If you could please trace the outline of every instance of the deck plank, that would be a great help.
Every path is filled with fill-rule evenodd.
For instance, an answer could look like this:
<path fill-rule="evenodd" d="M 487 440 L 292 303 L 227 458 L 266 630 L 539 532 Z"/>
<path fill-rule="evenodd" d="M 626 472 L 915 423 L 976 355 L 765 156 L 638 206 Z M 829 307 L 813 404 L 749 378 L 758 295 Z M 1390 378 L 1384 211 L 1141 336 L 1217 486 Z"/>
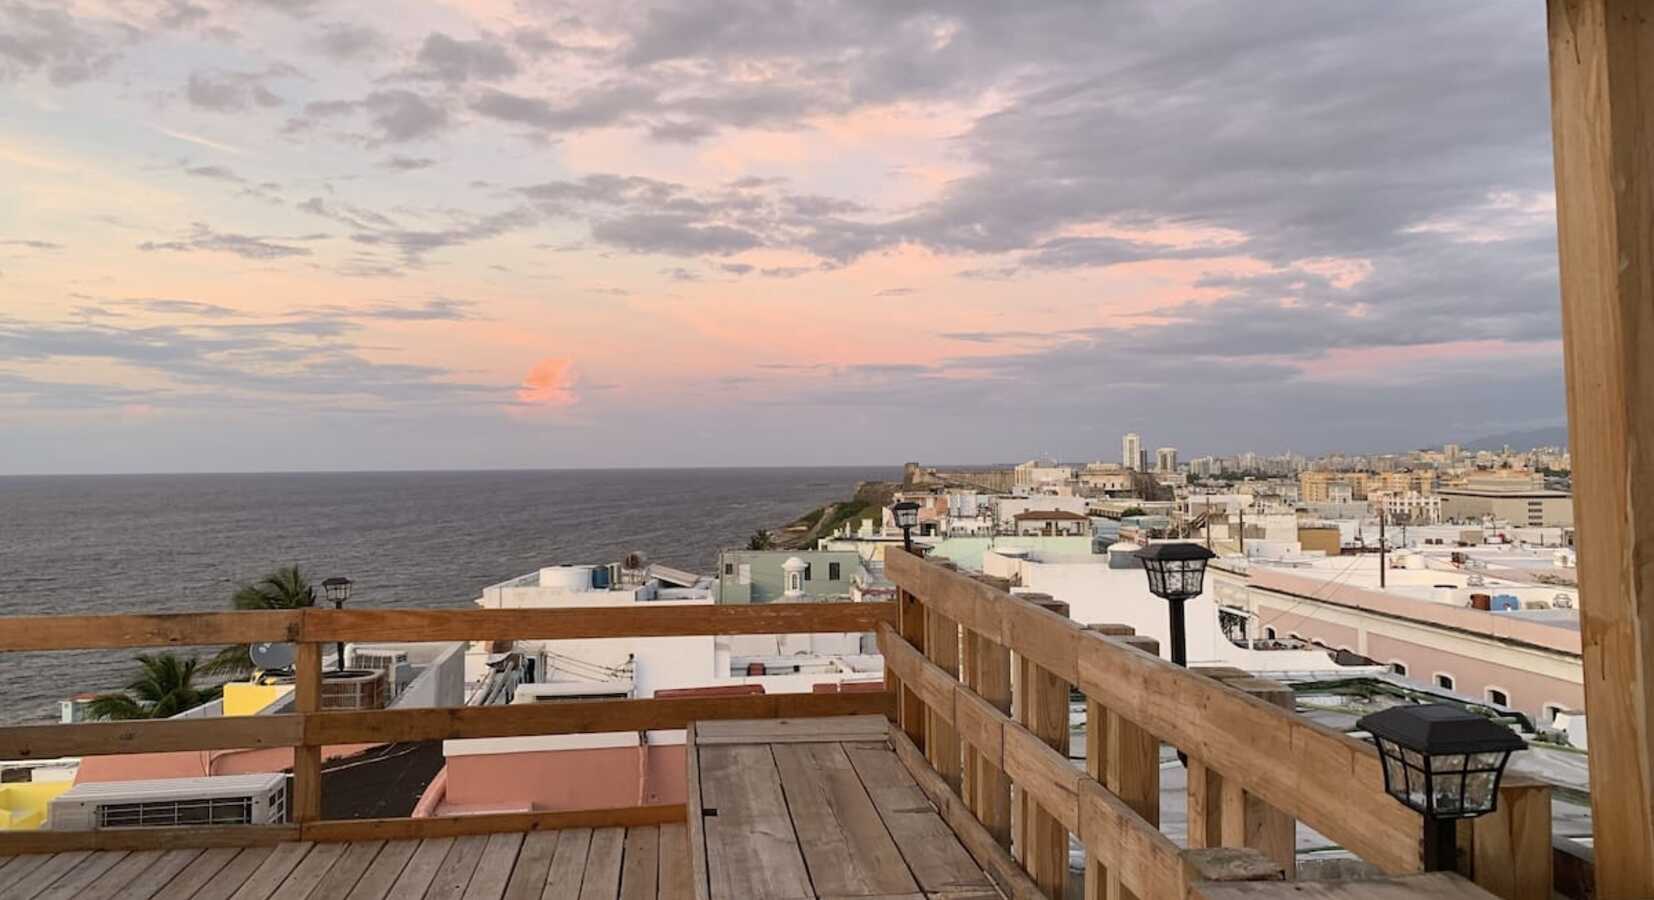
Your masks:
<path fill-rule="evenodd" d="M 245 848 L 228 862 L 218 874 L 188 900 L 228 900 L 254 872 L 256 872 L 275 851 L 275 846 Z"/>
<path fill-rule="evenodd" d="M 120 888 L 113 896 L 115 900 L 150 900 L 204 852 L 198 848 L 182 848 L 164 852 L 160 859 L 142 872 L 139 876 Z"/>
<path fill-rule="evenodd" d="M 961 844 L 958 838 L 936 812 L 895 753 L 886 746 L 859 745 L 845 748 L 848 758 L 867 790 L 874 805 L 922 891 L 932 894 L 957 891 L 992 889 L 992 882 Z"/>
<path fill-rule="evenodd" d="M 270 896 L 270 900 L 307 900 L 332 868 L 349 848 L 350 844 L 340 842 L 316 843 L 311 850 Z"/>
<path fill-rule="evenodd" d="M 881 715 L 872 714 L 800 719 L 774 719 L 706 721 L 696 723 L 696 746 L 709 746 L 731 744 L 770 744 L 857 741 L 883 741 L 887 732 L 887 718 Z"/>
<path fill-rule="evenodd" d="M 76 868 L 92 855 L 91 851 L 73 851 L 51 855 L 50 859 L 19 880 L 10 883 L 6 889 L 9 895 L 17 900 L 30 900 Z"/>
<path fill-rule="evenodd" d="M 188 900 L 209 883 L 241 852 L 240 848 L 226 847 L 206 849 L 158 891 L 154 896 L 158 900 Z"/>
<path fill-rule="evenodd" d="M 904 895 L 919 892 L 919 887 L 840 743 L 795 743 L 772 746 L 788 809 L 815 891 L 823 896 L 852 895 Z"/>
<path fill-rule="evenodd" d="M 502 900 L 526 837 L 520 833 L 503 833 L 489 836 L 472 878 L 463 895 L 463 900 Z"/>
<path fill-rule="evenodd" d="M 661 900 L 693 900 L 694 895 L 693 880 L 694 876 L 690 856 L 688 829 L 685 824 L 667 824 L 659 827 L 659 868 L 657 897 Z"/>
<path fill-rule="evenodd" d="M 156 863 L 167 851 L 157 849 L 133 852 L 129 854 L 95 881 L 74 895 L 75 900 L 109 900 L 124 886 L 138 877 L 146 870 Z"/>
<path fill-rule="evenodd" d="M 656 900 L 658 891 L 660 854 L 659 849 L 659 830 L 657 826 L 630 827 L 626 833 L 620 892 L 620 900 Z"/>
<path fill-rule="evenodd" d="M 468 835 L 456 838 L 426 893 L 427 900 L 461 900 L 476 870 L 488 841 L 488 835 Z"/>
<path fill-rule="evenodd" d="M 690 798 L 690 807 L 705 810 L 704 827 L 711 897 L 715 900 L 744 900 L 748 898 L 783 900 L 815 897 L 787 808 L 773 754 L 769 745 L 696 746 L 700 764 L 701 799 Z"/>
<path fill-rule="evenodd" d="M 540 900 L 545 887 L 549 870 L 559 842 L 559 831 L 544 831 L 528 834 L 524 838 L 502 900 Z"/>
<path fill-rule="evenodd" d="M 36 900 L 72 900 L 130 854 L 125 851 L 101 851 L 92 854 L 80 864 L 37 896 Z"/>
<path fill-rule="evenodd" d="M 422 840 L 385 897 L 397 899 L 422 897 L 431 884 L 453 846 L 455 837 Z"/>
<path fill-rule="evenodd" d="M 560 831 L 560 839 L 543 889 L 542 900 L 578 900 L 581 889 L 594 830 L 587 828 L 573 828 Z"/>
<path fill-rule="evenodd" d="M 18 855 L 9 857 L 0 857 L 0 896 L 4 896 L 4 892 L 10 890 L 11 886 L 25 877 L 40 866 L 46 864 L 54 854 L 48 853 Z"/>
<path fill-rule="evenodd" d="M 271 853 L 231 896 L 230 900 L 267 900 L 312 849 L 314 843 L 301 841 L 278 844 Z"/>
<path fill-rule="evenodd" d="M 620 827 L 598 828 L 592 834 L 591 845 L 586 864 L 579 900 L 615 900 L 618 894 L 625 846 L 626 829 Z"/>
<path fill-rule="evenodd" d="M 335 900 L 349 895 L 384 847 L 385 842 L 381 840 L 351 842 L 340 858 L 328 871 L 323 879 L 315 888 L 311 896 L 318 900 Z"/>
<path fill-rule="evenodd" d="M 419 847 L 420 841 L 410 839 L 387 842 L 348 895 L 348 900 L 384 900 Z"/>

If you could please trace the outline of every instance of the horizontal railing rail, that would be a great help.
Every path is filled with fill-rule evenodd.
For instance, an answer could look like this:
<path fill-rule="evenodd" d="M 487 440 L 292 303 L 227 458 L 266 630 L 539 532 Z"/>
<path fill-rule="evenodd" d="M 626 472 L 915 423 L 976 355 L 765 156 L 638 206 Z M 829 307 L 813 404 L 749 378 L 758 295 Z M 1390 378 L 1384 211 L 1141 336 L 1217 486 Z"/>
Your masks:
<path fill-rule="evenodd" d="M 654 824 L 628 819 L 662 812 L 589 811 L 591 815 L 542 813 L 399 820 L 322 820 L 321 815 L 321 759 L 323 746 L 680 729 L 695 721 L 890 713 L 889 693 L 773 694 L 576 701 L 487 707 L 447 707 L 321 712 L 322 650 L 337 642 L 425 642 L 875 632 L 880 624 L 897 621 L 894 603 L 834 603 L 735 605 L 647 605 L 524 610 L 296 610 L 214 613 L 0 618 L 0 652 L 199 646 L 280 641 L 296 644 L 294 712 L 269 715 L 0 726 L 0 758 L 21 760 L 134 753 L 293 748 L 292 825 L 146 829 L 134 831 L 0 833 L 0 855 L 30 852 L 184 846 L 210 832 L 213 843 L 237 845 L 270 841 L 440 836 L 465 829 L 526 830 L 570 824 Z M 679 804 L 673 822 L 684 818 Z"/>
<path fill-rule="evenodd" d="M 1128 626 L 1075 624 L 1062 605 L 1043 595 L 1011 595 L 1005 583 L 893 549 L 887 553 L 886 573 L 899 587 L 900 621 L 878 626 L 900 739 L 957 794 L 962 808 L 1006 846 L 1047 896 L 1060 898 L 1066 889 L 1068 836 L 1076 835 L 1087 850 L 1086 896 L 1195 897 L 1200 881 L 1289 878 L 1295 869 L 1295 822 L 1300 820 L 1390 876 L 1420 873 L 1423 818 L 1385 794 L 1378 756 L 1370 745 L 1295 715 L 1288 688 L 1232 670 L 1189 670 L 1160 659 L 1155 640 L 1133 636 Z M 1550 848 L 1533 837 L 1541 804 L 1548 823 L 1548 790 L 1516 779 L 1501 787 L 1501 812 L 1461 828 L 1463 870 L 1501 897 L 1549 896 L 1549 871 L 1538 871 Z M 1159 830 L 1161 742 L 1185 753 L 1188 767 L 1188 850 L 1177 846 Z M 1088 711 L 1086 769 L 1075 768 L 1067 755 L 1069 688 L 1085 694 Z"/>

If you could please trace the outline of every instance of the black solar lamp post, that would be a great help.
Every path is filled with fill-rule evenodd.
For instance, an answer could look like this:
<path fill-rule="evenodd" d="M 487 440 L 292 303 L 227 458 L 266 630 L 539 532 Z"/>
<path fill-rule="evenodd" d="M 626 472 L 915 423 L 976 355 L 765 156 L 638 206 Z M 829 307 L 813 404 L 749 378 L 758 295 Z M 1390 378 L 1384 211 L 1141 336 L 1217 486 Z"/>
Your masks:
<path fill-rule="evenodd" d="M 917 525 L 920 506 L 916 501 L 902 501 L 892 505 L 891 509 L 895 523 L 903 532 L 904 548 L 910 554 L 913 550 L 911 537 L 912 529 Z"/>
<path fill-rule="evenodd" d="M 332 602 L 337 610 L 341 610 L 351 594 L 352 581 L 344 577 L 336 576 L 325 579 L 322 584 L 327 599 Z M 338 668 L 341 672 L 345 670 L 345 644 L 341 641 L 337 645 Z"/>
<path fill-rule="evenodd" d="M 1478 817 L 1495 811 L 1500 778 L 1512 752 L 1527 748 L 1524 740 L 1510 729 L 1449 703 L 1396 706 L 1361 718 L 1357 726 L 1371 733 L 1382 758 L 1386 792 L 1424 816 L 1424 867 L 1426 871 L 1450 871 L 1456 868 L 1456 820 Z"/>
<path fill-rule="evenodd" d="M 1135 552 L 1146 572 L 1151 593 L 1169 602 L 1171 659 L 1178 666 L 1187 666 L 1186 647 L 1185 601 L 1202 593 L 1204 575 L 1208 561 L 1216 556 L 1213 551 L 1197 543 L 1181 542 L 1164 542 L 1151 544 Z"/>

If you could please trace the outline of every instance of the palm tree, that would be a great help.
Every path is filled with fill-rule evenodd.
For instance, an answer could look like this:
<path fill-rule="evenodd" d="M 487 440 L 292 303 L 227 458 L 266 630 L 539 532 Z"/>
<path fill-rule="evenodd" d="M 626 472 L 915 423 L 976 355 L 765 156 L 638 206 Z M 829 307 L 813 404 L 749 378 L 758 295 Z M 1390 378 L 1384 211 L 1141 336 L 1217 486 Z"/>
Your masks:
<path fill-rule="evenodd" d="M 255 583 L 242 585 L 231 598 L 232 608 L 239 610 L 270 610 L 293 609 L 315 606 L 316 591 L 297 565 L 277 569 Z M 247 645 L 234 645 L 221 651 L 203 667 L 203 673 L 243 675 L 252 672 L 254 668 Z"/>
<path fill-rule="evenodd" d="M 761 529 L 754 532 L 749 539 L 747 550 L 769 550 L 773 548 L 774 544 L 773 535 L 767 530 Z"/>
<path fill-rule="evenodd" d="M 192 683 L 199 670 L 195 655 L 182 659 L 174 653 L 164 652 L 156 654 L 138 654 L 136 659 L 140 666 L 139 673 L 128 683 L 124 692 L 98 695 L 88 706 L 89 718 L 118 720 L 167 718 L 217 699 L 222 695 L 223 685 L 199 687 Z"/>

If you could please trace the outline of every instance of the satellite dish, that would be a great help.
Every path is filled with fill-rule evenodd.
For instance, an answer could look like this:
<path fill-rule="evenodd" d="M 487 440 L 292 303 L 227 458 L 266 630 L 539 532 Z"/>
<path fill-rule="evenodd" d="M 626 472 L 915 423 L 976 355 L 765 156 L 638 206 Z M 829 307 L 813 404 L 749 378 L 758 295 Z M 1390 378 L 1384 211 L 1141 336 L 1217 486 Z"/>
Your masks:
<path fill-rule="evenodd" d="M 292 643 L 274 643 L 269 642 L 252 644 L 249 651 L 252 662 L 261 669 L 269 670 L 290 668 L 295 661 L 296 652 Z"/>
<path fill-rule="evenodd" d="M 628 570 L 635 571 L 641 570 L 645 568 L 647 564 L 647 557 L 640 551 L 634 551 L 627 554 L 623 561 L 623 567 Z"/>

